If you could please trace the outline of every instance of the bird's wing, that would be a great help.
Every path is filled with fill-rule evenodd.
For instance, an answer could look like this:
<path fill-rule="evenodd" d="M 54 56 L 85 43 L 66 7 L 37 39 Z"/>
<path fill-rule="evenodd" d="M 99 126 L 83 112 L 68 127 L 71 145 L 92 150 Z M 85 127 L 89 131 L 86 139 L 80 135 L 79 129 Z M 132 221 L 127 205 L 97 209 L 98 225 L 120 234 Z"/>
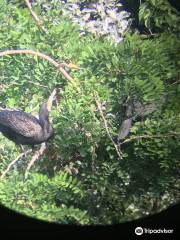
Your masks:
<path fill-rule="evenodd" d="M 26 137 L 34 137 L 39 132 L 43 130 L 38 122 L 38 119 L 31 115 L 20 111 L 6 111 L 6 110 L 0 112 L 0 125 L 3 125 L 7 127 L 13 131 Z"/>

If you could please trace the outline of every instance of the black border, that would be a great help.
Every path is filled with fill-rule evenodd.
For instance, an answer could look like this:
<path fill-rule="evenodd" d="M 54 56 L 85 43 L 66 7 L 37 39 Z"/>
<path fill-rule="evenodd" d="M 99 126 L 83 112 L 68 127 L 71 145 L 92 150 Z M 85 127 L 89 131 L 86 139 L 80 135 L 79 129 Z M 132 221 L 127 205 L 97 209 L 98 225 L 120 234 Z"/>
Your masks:
<path fill-rule="evenodd" d="M 178 239 L 177 236 L 180 236 L 180 232 L 178 226 L 180 227 L 180 204 L 177 204 L 157 214 L 147 217 L 133 221 L 115 225 L 109 225 L 103 226 L 99 225 L 93 226 L 86 226 L 64 225 L 42 221 L 27 217 L 4 207 L 0 205 L 0 234 L 4 232 L 6 237 L 9 233 L 14 237 L 21 235 L 27 238 L 27 237 L 31 235 L 45 237 L 43 236 L 55 237 L 59 239 L 64 239 L 58 237 L 66 236 L 64 237 L 72 236 L 74 240 L 75 237 L 82 235 L 84 240 L 91 239 L 98 236 L 98 239 L 115 239 L 126 239 L 130 240 L 151 237 L 152 239 L 159 238 L 162 236 L 166 239 Z M 173 229 L 173 234 L 143 234 L 140 236 L 135 235 L 135 228 L 138 227 L 153 229 Z"/>

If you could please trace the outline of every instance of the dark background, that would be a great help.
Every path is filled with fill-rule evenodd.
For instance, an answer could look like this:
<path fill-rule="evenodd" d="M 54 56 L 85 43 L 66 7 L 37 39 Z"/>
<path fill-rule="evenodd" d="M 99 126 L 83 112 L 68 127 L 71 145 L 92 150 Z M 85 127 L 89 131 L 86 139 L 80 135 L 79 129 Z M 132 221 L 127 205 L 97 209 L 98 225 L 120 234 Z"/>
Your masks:
<path fill-rule="evenodd" d="M 66 237 L 71 236 L 76 239 L 76 236 L 82 235 L 85 237 L 82 239 L 89 239 L 93 237 L 99 236 L 99 240 L 103 237 L 107 237 L 107 239 L 120 239 L 120 236 L 126 236 L 127 238 L 122 239 L 136 239 L 136 236 L 138 239 L 151 236 L 148 234 L 143 234 L 140 236 L 135 235 L 134 231 L 136 227 L 142 227 L 153 229 L 159 229 L 157 228 L 166 229 L 173 229 L 175 233 L 171 234 L 160 234 L 161 236 L 164 235 L 165 239 L 178 239 L 177 236 L 180 236 L 180 232 L 178 227 L 180 227 L 180 213 L 180 205 L 177 204 L 155 215 L 146 218 L 120 224 L 108 226 L 74 226 L 57 224 L 40 221 L 30 218 L 24 216 L 20 214 L 14 212 L 0 205 L 0 231 L 2 236 L 2 232 L 5 233 L 5 236 L 11 234 L 15 237 L 16 236 L 21 235 L 27 238 L 28 237 L 33 234 L 35 236 L 48 236 L 52 237 L 56 236 L 60 239 L 59 237 L 65 236 Z M 157 239 L 154 237 L 160 237 L 159 234 L 151 234 L 152 239 Z"/>
<path fill-rule="evenodd" d="M 125 10 L 129 11 L 134 19 L 133 26 L 134 28 L 138 28 L 139 30 L 143 30 L 139 23 L 138 18 L 138 14 L 139 10 L 140 0 L 120 0 L 119 3 L 122 3 L 124 7 Z M 176 9 L 179 11 L 180 11 L 180 0 L 168 0 L 171 5 Z"/>

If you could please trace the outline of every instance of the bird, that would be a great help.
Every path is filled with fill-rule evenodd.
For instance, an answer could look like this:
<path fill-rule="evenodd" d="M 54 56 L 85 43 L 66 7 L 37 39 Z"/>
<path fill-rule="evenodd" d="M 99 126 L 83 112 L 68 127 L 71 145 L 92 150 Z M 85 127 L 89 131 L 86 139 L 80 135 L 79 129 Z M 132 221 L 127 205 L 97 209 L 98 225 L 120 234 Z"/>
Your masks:
<path fill-rule="evenodd" d="M 56 90 L 54 90 L 48 99 L 48 100 L 43 103 L 40 108 L 38 117 L 33 116 L 29 113 L 24 112 L 20 110 L 9 109 L 5 109 L 0 111 L 0 132 L 6 137 L 20 147 L 21 151 L 23 151 L 23 146 L 21 145 L 29 145 L 34 148 L 34 145 L 43 143 L 48 141 L 54 134 L 53 128 L 50 123 L 49 120 L 49 112 L 51 109 L 52 105 L 56 92 Z"/>
<path fill-rule="evenodd" d="M 118 137 L 118 141 L 122 140 L 123 139 L 129 134 L 131 126 L 132 126 L 132 106 L 130 103 L 127 107 L 125 115 L 125 119 L 122 122 L 119 130 Z"/>
<path fill-rule="evenodd" d="M 121 125 L 118 136 L 118 140 L 121 140 L 125 138 L 129 133 L 132 123 L 132 118 L 128 118 L 124 120 Z"/>

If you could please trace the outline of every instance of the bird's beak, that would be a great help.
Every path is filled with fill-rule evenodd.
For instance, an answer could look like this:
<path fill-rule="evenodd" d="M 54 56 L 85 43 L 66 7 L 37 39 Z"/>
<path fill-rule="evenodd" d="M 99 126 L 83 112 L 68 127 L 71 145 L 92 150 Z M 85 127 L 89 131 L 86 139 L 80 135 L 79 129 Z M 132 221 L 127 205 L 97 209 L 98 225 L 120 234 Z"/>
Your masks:
<path fill-rule="evenodd" d="M 56 98 L 56 88 L 55 88 L 49 97 L 47 101 L 47 110 L 50 111 L 51 111 L 52 106 L 53 102 Z"/>

